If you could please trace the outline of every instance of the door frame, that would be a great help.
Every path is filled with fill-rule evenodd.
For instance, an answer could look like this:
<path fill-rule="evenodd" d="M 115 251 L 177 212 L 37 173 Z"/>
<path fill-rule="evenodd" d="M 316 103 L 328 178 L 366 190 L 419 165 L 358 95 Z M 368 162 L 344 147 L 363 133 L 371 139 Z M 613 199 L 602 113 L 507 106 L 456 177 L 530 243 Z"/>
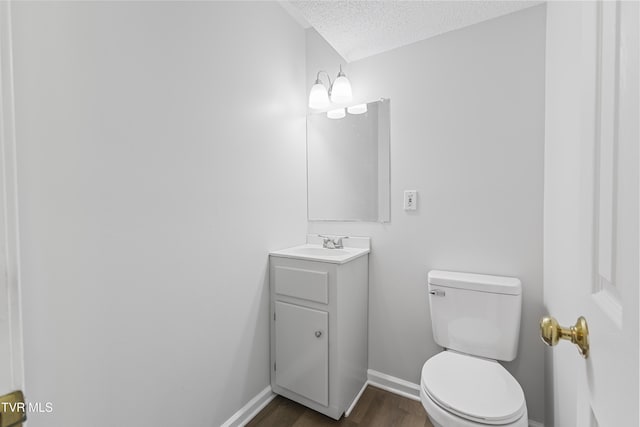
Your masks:
<path fill-rule="evenodd" d="M 0 280 L 6 281 L 7 297 L 7 319 L 10 327 L 11 363 L 11 390 L 24 390 L 24 370 L 20 267 L 18 223 L 17 172 L 15 126 L 15 111 L 14 98 L 11 11 L 11 0 L 0 1 Z M 4 394 L 5 390 L 0 390 L 0 394 Z"/>

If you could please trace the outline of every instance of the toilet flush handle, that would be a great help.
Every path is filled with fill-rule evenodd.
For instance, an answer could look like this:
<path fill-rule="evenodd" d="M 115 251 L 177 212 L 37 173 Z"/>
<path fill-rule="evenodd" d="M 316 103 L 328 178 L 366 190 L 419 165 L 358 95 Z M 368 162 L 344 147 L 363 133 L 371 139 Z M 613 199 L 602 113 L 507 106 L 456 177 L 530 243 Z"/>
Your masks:
<path fill-rule="evenodd" d="M 429 294 L 436 296 L 439 296 L 444 297 L 445 295 L 445 291 L 440 289 L 434 289 L 436 290 L 431 290 L 430 289 Z"/>

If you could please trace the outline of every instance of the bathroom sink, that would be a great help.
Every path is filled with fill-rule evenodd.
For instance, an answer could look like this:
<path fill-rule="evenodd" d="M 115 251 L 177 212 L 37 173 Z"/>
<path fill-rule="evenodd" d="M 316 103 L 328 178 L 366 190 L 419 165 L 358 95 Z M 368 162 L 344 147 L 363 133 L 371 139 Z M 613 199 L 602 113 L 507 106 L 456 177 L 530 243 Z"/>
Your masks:
<path fill-rule="evenodd" d="M 300 259 L 341 264 L 345 263 L 368 253 L 370 248 L 351 247 L 347 247 L 340 249 L 329 249 L 317 244 L 305 244 L 299 246 L 270 252 L 271 256 Z"/>
<path fill-rule="evenodd" d="M 298 253 L 302 255 L 317 256 L 325 256 L 330 257 L 343 256 L 352 253 L 343 249 L 331 249 L 320 247 L 315 247 L 304 245 L 306 246 L 296 247 L 291 249 L 293 253 Z"/>

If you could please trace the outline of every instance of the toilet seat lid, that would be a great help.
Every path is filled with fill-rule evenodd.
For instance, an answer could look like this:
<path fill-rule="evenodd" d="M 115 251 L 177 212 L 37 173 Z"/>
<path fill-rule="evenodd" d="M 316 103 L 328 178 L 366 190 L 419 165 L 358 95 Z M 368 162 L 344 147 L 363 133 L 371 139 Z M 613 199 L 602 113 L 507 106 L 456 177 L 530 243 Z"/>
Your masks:
<path fill-rule="evenodd" d="M 453 351 L 444 351 L 430 358 L 424 365 L 422 371 L 422 386 L 427 394 L 441 407 L 457 415 L 470 420 L 487 424 L 505 424 L 518 419 L 523 415 L 526 409 L 524 394 L 520 385 L 502 365 L 495 361 L 458 353 Z"/>

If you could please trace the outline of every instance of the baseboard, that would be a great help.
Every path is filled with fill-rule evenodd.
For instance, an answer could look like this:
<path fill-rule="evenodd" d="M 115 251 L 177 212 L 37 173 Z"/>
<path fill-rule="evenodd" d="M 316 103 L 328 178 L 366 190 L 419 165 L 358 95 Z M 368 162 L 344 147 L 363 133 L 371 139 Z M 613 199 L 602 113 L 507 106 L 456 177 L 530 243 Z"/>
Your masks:
<path fill-rule="evenodd" d="M 268 386 L 260 392 L 225 422 L 221 427 L 243 427 L 261 411 L 270 401 L 274 399 L 276 395 L 272 391 L 271 386 Z"/>
<path fill-rule="evenodd" d="M 420 401 L 420 385 L 389 375 L 374 370 L 368 369 L 368 380 L 367 384 L 377 387 L 395 394 L 414 400 Z M 529 427 L 545 427 L 542 423 L 532 420 L 528 420 Z M 356 400 L 353 405 L 354 407 L 357 400 Z"/>
<path fill-rule="evenodd" d="M 354 399 L 350 406 L 347 409 L 344 414 L 345 417 L 348 417 L 358 402 L 365 390 L 369 383 L 367 380 Z"/>
<path fill-rule="evenodd" d="M 420 389 L 419 385 L 370 369 L 367 371 L 368 379 L 368 384 L 410 399 L 420 401 Z"/>
<path fill-rule="evenodd" d="M 368 379 L 366 383 L 357 395 L 351 405 L 345 412 L 345 417 L 348 417 L 362 395 L 367 386 L 370 385 L 413 400 L 420 401 L 420 386 L 405 380 L 370 369 L 367 372 Z M 271 386 L 267 386 L 225 422 L 221 427 L 243 427 L 252 419 L 270 402 L 275 398 L 276 394 L 272 392 Z M 528 420 L 529 427 L 544 427 L 544 424 L 532 420 Z"/>

